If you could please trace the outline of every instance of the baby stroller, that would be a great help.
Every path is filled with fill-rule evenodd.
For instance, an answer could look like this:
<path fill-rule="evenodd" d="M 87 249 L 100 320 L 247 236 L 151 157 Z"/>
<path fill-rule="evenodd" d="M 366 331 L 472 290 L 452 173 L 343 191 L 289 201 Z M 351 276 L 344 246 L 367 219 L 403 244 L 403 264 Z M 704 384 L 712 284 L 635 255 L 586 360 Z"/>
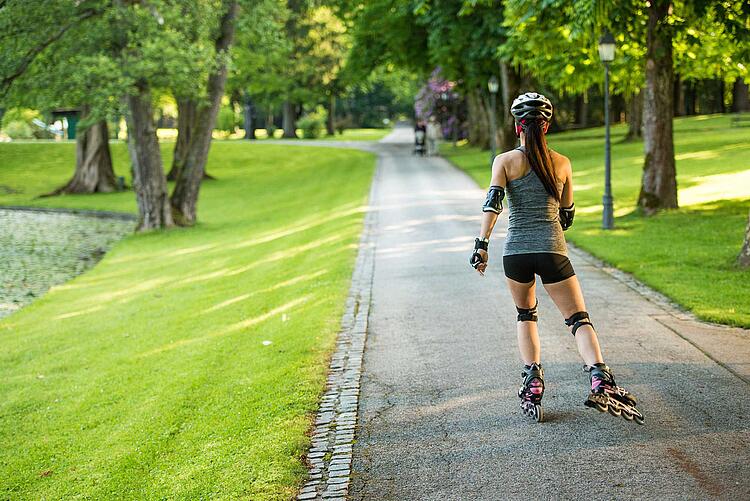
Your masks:
<path fill-rule="evenodd" d="M 424 156 L 426 152 L 425 139 L 426 141 L 426 129 L 424 125 L 418 124 L 415 128 L 415 140 L 414 155 Z"/>

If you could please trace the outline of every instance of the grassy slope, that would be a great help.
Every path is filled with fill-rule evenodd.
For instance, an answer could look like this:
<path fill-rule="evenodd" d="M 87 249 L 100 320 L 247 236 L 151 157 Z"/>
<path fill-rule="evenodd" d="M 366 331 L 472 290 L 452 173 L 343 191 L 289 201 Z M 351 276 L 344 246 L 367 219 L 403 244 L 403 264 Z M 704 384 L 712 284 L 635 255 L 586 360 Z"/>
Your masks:
<path fill-rule="evenodd" d="M 99 499 L 209 498 L 289 499 L 305 471 L 300 459 L 309 440 L 306 435 L 325 378 L 326 360 L 333 346 L 349 284 L 367 192 L 374 164 L 372 155 L 354 151 L 311 148 L 303 150 L 280 146 L 225 142 L 213 145 L 208 170 L 220 180 L 203 184 L 198 228 L 130 236 L 118 244 L 93 270 L 49 292 L 43 298 L 0 323 L 0 497 L 50 499 L 78 496 Z M 73 160 L 73 144 L 24 145 L 0 144 L 0 185 L 27 187 L 22 195 L 0 196 L 0 204 L 33 202 L 40 205 L 134 210 L 133 193 L 31 200 L 31 195 L 48 191 L 65 180 Z M 119 143 L 113 147 L 119 173 L 127 169 L 125 146 Z"/>
<path fill-rule="evenodd" d="M 601 202 L 603 191 L 603 128 L 550 135 L 550 147 L 570 157 L 573 163 L 576 206 L 576 224 L 565 234 L 571 241 L 617 267 L 633 274 L 641 280 L 668 295 L 706 320 L 741 326 L 750 327 L 750 271 L 740 271 L 733 265 L 740 248 L 750 205 L 750 145 L 748 128 L 730 128 L 728 116 L 703 116 L 675 120 L 675 137 L 680 209 L 644 219 L 634 210 L 640 185 L 643 161 L 643 143 L 621 143 L 625 130 L 620 126 L 613 128 L 613 187 L 615 202 L 616 230 L 609 232 L 601 230 Z M 464 147 L 454 151 L 446 147 L 445 154 L 460 167 L 468 171 L 481 186 L 489 184 L 487 153 Z"/>

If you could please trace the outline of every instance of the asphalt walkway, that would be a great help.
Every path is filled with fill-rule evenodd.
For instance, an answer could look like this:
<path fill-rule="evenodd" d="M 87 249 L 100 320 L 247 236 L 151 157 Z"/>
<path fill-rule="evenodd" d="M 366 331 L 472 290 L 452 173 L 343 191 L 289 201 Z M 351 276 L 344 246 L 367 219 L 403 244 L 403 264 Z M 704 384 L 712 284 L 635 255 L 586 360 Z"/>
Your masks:
<path fill-rule="evenodd" d="M 747 331 L 709 326 L 695 321 L 646 292 L 642 293 L 583 253 L 570 253 L 585 292 L 588 310 L 599 332 L 605 357 L 621 384 L 636 394 L 647 422 L 644 427 L 582 406 L 589 383 L 572 339 L 547 294 L 539 287 L 539 323 L 546 376 L 545 423 L 537 424 L 521 416 L 516 392 L 521 378 L 515 338 L 515 310 L 503 278 L 500 256 L 508 217 L 503 213 L 493 233 L 487 277 L 479 277 L 466 262 L 477 230 L 484 192 L 466 175 L 441 158 L 419 158 L 411 155 L 411 130 L 399 129 L 373 148 L 381 157 L 371 208 L 376 211 L 374 278 L 349 497 L 358 500 L 638 499 L 750 499 L 750 388 L 750 338 Z"/>

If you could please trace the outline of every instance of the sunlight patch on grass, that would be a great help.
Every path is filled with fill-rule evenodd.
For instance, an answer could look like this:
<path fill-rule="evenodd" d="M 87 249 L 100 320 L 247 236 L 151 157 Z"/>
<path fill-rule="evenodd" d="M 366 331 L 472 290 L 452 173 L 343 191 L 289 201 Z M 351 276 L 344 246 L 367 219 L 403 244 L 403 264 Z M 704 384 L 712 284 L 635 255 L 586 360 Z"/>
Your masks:
<path fill-rule="evenodd" d="M 216 332 L 203 336 L 179 340 L 141 354 L 137 357 L 146 357 L 158 354 L 188 345 L 205 341 L 230 334 L 254 326 L 290 309 L 309 300 L 311 296 L 304 296 L 288 302 L 258 316 L 246 319 L 226 327 Z"/>
<path fill-rule="evenodd" d="M 750 195 L 750 170 L 740 172 L 717 174 L 697 177 L 691 179 L 698 184 L 686 188 L 678 190 L 678 201 L 681 206 L 689 206 L 711 202 L 716 200 L 733 199 L 741 199 Z"/>

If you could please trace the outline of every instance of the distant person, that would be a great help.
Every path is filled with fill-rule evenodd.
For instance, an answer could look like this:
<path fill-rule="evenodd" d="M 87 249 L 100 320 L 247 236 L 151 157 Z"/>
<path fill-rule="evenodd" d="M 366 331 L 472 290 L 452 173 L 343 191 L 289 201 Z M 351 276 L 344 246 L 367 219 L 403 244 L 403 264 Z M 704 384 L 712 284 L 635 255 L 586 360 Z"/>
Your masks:
<path fill-rule="evenodd" d="M 508 285 L 518 313 L 517 339 L 524 366 L 522 370 L 522 383 L 518 393 L 524 415 L 542 422 L 543 414 L 541 405 L 544 389 L 544 381 L 537 324 L 537 307 L 535 275 L 539 275 L 544 287 L 561 313 L 574 338 L 590 378 L 591 388 L 584 405 L 643 424 L 645 418 L 636 408 L 636 397 L 617 385 L 611 371 L 604 363 L 596 332 L 587 312 L 579 283 L 568 257 L 563 231 L 573 225 L 574 211 L 571 162 L 568 158 L 548 148 L 545 137 L 553 114 L 552 104 L 545 96 L 535 93 L 525 93 L 514 100 L 511 109 L 521 146 L 497 156 L 492 165 L 491 185 L 484 204 L 480 235 L 476 240 L 470 263 L 482 276 L 487 268 L 489 239 L 498 216 L 503 210 L 502 201 L 507 190 L 510 210 L 508 230 L 503 253 L 503 265 Z"/>
<path fill-rule="evenodd" d="M 423 157 L 425 153 L 426 133 L 426 126 L 424 121 L 418 120 L 417 119 L 414 131 L 415 133 L 415 146 L 414 153 Z"/>
<path fill-rule="evenodd" d="M 441 135 L 440 125 L 438 123 L 434 115 L 430 116 L 426 127 L 427 147 L 427 156 L 433 156 L 438 154 L 438 140 L 440 139 Z"/>

